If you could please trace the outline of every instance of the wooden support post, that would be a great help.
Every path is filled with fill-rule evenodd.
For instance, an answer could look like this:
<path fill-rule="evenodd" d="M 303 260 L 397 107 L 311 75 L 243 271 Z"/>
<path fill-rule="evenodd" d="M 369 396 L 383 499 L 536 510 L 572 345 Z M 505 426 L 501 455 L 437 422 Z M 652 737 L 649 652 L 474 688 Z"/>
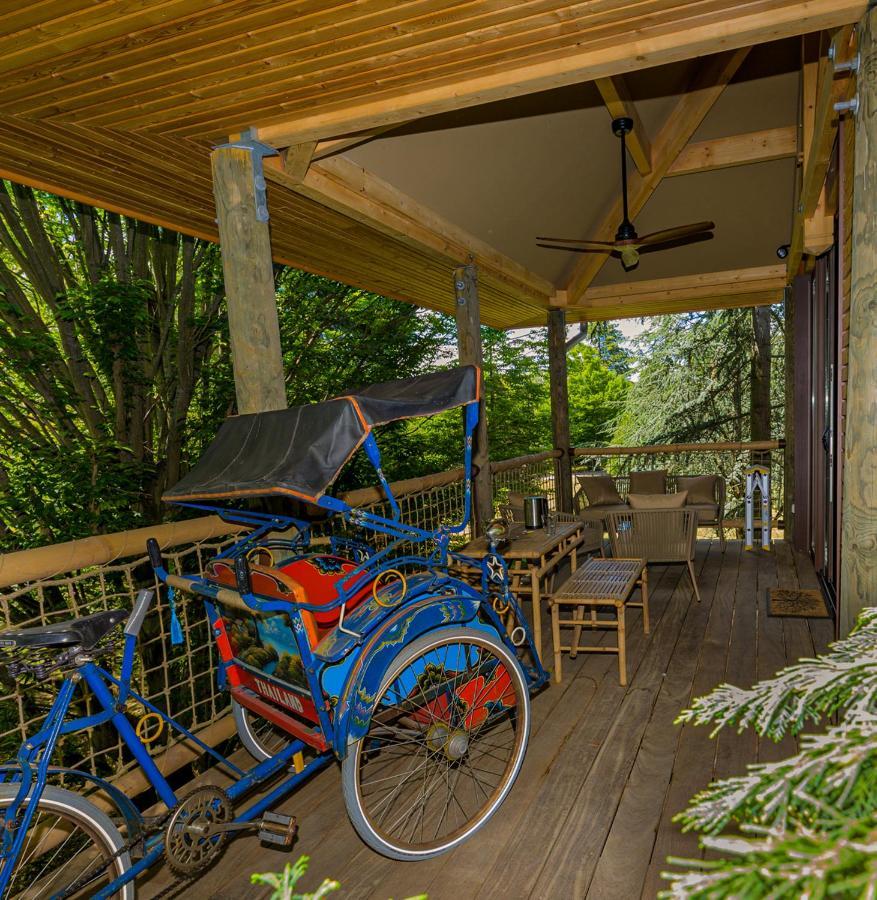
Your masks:
<path fill-rule="evenodd" d="M 856 118 L 852 237 L 852 270 L 848 380 L 843 479 L 843 511 L 839 616 L 840 636 L 848 634 L 861 608 L 877 603 L 877 487 L 874 476 L 877 465 L 877 352 L 877 303 L 874 286 L 877 281 L 877 115 L 877 80 L 873 77 L 877 69 L 877 8 L 871 8 L 862 19 L 859 30 L 861 61 L 858 80 L 859 109 Z"/>
<path fill-rule="evenodd" d="M 476 365 L 481 369 L 483 365 L 483 355 L 480 329 L 481 325 L 477 281 L 477 268 L 474 263 L 454 268 L 455 312 L 456 316 L 459 362 L 464 365 Z M 493 516 L 492 480 L 490 470 L 486 410 L 483 398 L 480 405 L 480 418 L 475 434 L 473 453 L 474 476 L 473 483 L 473 521 L 475 534 L 482 534 Z"/>
<path fill-rule="evenodd" d="M 212 151 L 212 169 L 228 311 L 230 339 L 238 412 L 242 414 L 286 408 L 287 403 L 274 284 L 273 262 L 268 222 L 257 218 L 254 151 L 241 146 L 225 146 Z"/>
<path fill-rule="evenodd" d="M 572 513 L 572 487 L 567 366 L 566 331 L 566 319 L 564 309 L 555 309 L 548 312 L 548 338 L 550 391 L 552 422 L 552 431 L 554 448 L 563 452 L 555 462 L 556 505 L 559 511 Z"/>

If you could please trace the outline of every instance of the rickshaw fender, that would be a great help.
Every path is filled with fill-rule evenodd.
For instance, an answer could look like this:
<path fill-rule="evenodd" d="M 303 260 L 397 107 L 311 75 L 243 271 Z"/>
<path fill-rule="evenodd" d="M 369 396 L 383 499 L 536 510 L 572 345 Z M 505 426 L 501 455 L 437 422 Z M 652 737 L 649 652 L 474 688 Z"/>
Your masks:
<path fill-rule="evenodd" d="M 339 759 L 345 758 L 348 746 L 361 738 L 367 732 L 372 708 L 386 672 L 393 659 L 409 644 L 425 633 L 469 622 L 476 627 L 486 627 L 476 621 L 480 601 L 473 597 L 458 595 L 428 596 L 403 607 L 389 617 L 369 637 L 351 668 L 335 709 L 334 734 L 334 748 Z"/>

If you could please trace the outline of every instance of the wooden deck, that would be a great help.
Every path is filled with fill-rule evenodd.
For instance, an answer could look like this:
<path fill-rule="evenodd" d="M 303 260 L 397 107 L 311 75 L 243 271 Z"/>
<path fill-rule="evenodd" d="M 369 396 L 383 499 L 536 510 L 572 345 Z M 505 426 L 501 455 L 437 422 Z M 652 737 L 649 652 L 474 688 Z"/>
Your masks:
<path fill-rule="evenodd" d="M 433 900 L 536 898 L 653 898 L 662 885 L 660 875 L 667 855 L 699 855 L 696 836 L 682 835 L 671 820 L 693 794 L 712 779 L 743 771 L 746 762 L 779 758 L 794 749 L 793 740 L 779 746 L 747 734 L 724 733 L 710 741 L 705 729 L 673 726 L 673 718 L 689 700 L 725 680 L 745 686 L 795 660 L 823 650 L 834 634 L 831 620 L 777 619 L 765 615 L 765 588 L 817 586 L 811 563 L 780 542 L 773 554 L 742 552 L 740 542 L 730 542 L 723 556 L 717 542 L 700 541 L 696 558 L 702 603 L 695 604 L 682 566 L 650 569 L 652 634 L 643 638 L 639 609 L 629 615 L 628 688 L 619 687 L 615 656 L 588 653 L 564 662 L 564 683 L 547 689 L 533 701 L 533 725 L 528 753 L 519 780 L 500 812 L 478 835 L 449 855 L 418 864 L 393 862 L 375 854 L 361 843 L 346 818 L 337 767 L 332 767 L 303 786 L 281 809 L 299 817 L 299 840 L 289 855 L 262 847 L 254 837 L 237 838 L 218 865 L 182 893 L 197 898 L 245 898 L 265 896 L 248 883 L 251 872 L 277 871 L 303 853 L 311 857 L 311 868 L 303 887 L 311 890 L 326 876 L 341 881 L 343 898 L 402 898 L 424 892 Z M 142 889 L 147 898 L 167 880 L 160 871 Z"/>

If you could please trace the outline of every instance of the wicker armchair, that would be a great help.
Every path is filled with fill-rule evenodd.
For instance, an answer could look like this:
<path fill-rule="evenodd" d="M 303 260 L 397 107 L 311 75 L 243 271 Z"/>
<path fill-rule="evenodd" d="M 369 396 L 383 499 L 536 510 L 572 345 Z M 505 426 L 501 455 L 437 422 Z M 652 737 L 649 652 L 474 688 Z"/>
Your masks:
<path fill-rule="evenodd" d="M 613 558 L 643 559 L 650 563 L 686 563 L 696 600 L 701 602 L 693 563 L 698 524 L 698 511 L 684 508 L 679 509 L 643 510 L 609 513 L 605 519 Z"/>

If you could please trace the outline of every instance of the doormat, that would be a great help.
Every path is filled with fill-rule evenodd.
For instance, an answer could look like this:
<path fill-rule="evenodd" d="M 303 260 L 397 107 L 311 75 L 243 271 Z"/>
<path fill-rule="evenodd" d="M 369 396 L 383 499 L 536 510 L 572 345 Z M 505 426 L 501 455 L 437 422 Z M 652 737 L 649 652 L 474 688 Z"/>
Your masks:
<path fill-rule="evenodd" d="M 803 589 L 793 590 L 777 588 L 769 588 L 767 592 L 768 615 L 778 617 L 831 618 L 821 591 L 817 589 Z"/>

